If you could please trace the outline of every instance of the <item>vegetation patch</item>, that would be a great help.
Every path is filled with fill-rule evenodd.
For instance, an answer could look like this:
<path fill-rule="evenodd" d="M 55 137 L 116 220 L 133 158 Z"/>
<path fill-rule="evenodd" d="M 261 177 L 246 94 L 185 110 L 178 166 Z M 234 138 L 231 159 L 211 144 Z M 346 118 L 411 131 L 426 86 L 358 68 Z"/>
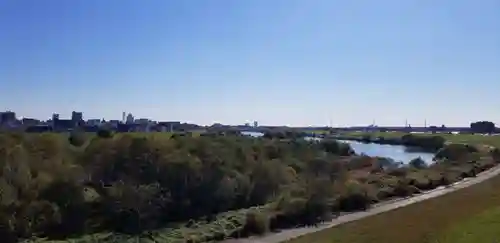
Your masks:
<path fill-rule="evenodd" d="M 459 150 L 467 159 L 454 160 L 454 150 L 450 150 L 450 156 L 430 166 L 425 166 L 418 160 L 407 166 L 402 166 L 388 159 L 355 155 L 350 147 L 332 140 L 310 142 L 297 138 L 279 139 L 273 138 L 253 138 L 231 133 L 214 133 L 208 136 L 197 136 L 189 133 L 181 134 L 157 133 L 113 134 L 101 129 L 94 137 L 76 133 L 68 134 L 0 134 L 0 238 L 7 243 L 27 239 L 34 241 L 49 241 L 69 239 L 78 242 L 125 242 L 129 241 L 200 242 L 216 241 L 230 237 L 242 237 L 285 228 L 316 224 L 329 219 L 340 212 L 365 210 L 375 203 L 393 198 L 406 196 L 455 182 L 465 177 L 470 177 L 497 164 L 498 154 L 473 150 Z"/>
<path fill-rule="evenodd" d="M 394 243 L 404 242 L 409 243 L 484 243 L 495 242 L 500 239 L 500 233 L 498 229 L 500 225 L 500 193 L 498 189 L 500 185 L 500 176 L 491 179 L 464 189 L 388 212 L 363 219 L 336 227 L 311 234 L 289 241 L 291 243 L 318 243 L 322 242 L 351 243 L 371 243 L 375 242 Z"/>
<path fill-rule="evenodd" d="M 456 134 L 442 133 L 438 134 L 426 133 L 422 133 L 420 134 L 411 134 L 414 136 L 424 137 L 437 136 L 443 137 L 447 142 L 451 143 L 475 145 L 489 145 L 500 149 L 500 136 L 496 135 L 470 134 Z M 362 138 L 363 136 L 370 135 L 370 137 L 376 138 L 381 137 L 389 139 L 394 138 L 400 138 L 409 133 L 401 132 L 374 132 L 370 133 L 362 132 L 349 132 L 343 134 L 343 136 L 359 138 Z"/>

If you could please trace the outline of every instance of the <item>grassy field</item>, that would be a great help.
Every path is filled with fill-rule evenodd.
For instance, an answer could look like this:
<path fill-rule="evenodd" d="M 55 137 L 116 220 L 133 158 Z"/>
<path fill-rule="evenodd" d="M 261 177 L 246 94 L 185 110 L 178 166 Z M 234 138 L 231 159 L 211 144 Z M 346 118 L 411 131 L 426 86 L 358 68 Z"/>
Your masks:
<path fill-rule="evenodd" d="M 437 136 L 435 135 L 441 136 L 445 138 L 449 141 L 453 143 L 458 143 L 479 144 L 484 144 L 494 146 L 500 148 L 500 136 L 488 136 L 472 134 L 441 134 L 421 133 L 417 133 L 412 135 L 423 136 Z M 371 135 L 375 137 L 384 137 L 391 138 L 400 137 L 408 133 L 398 132 L 375 132 L 371 133 L 357 132 L 349 132 L 342 135 L 357 137 L 361 137 L 365 135 Z"/>
<path fill-rule="evenodd" d="M 465 221 L 457 224 L 452 227 L 443 233 L 436 241 L 440 243 L 463 243 L 500 242 L 500 205 L 495 208 L 489 209 L 484 212 Z"/>
<path fill-rule="evenodd" d="M 290 241 L 290 243 L 321 243 L 325 242 L 340 243 L 475 243 L 485 243 L 500 242 L 500 177 L 496 177 L 485 182 L 449 194 L 385 213 L 312 234 Z M 472 144 L 485 144 L 500 147 L 500 136 L 463 135 L 443 134 L 451 142 L 460 142 Z M 376 133 L 375 136 L 394 137 L 400 137 L 404 133 Z M 362 136 L 364 133 L 351 133 L 345 135 L 356 136 Z M 432 134 L 421 134 L 426 137 Z"/>

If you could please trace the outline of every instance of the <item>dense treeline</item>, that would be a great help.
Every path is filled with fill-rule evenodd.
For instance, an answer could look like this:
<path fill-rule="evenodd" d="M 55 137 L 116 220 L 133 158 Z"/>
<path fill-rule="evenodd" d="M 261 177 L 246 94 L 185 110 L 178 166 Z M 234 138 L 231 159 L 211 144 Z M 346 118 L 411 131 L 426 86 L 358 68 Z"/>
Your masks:
<path fill-rule="evenodd" d="M 387 159 L 355 155 L 348 145 L 329 140 L 321 142 L 309 142 L 302 140 L 257 139 L 238 136 L 168 136 L 164 134 L 116 135 L 100 132 L 98 136 L 74 134 L 68 137 L 60 134 L 0 134 L 0 238 L 5 242 L 14 242 L 21 238 L 36 237 L 63 238 L 98 232 L 119 232 L 129 234 L 152 232 L 159 228 L 168 228 L 169 237 L 197 242 L 220 239 L 231 236 L 265 232 L 273 229 L 314 223 L 331 217 L 332 213 L 366 209 L 372 203 L 398 196 L 404 196 L 474 175 L 494 165 L 495 161 L 476 150 L 462 149 L 460 158 L 453 158 L 453 152 L 443 153 L 442 162 L 429 166 L 415 160 L 407 168 Z M 181 235 L 176 229 L 184 230 Z M 224 228 L 217 231 L 214 227 Z"/>
<path fill-rule="evenodd" d="M 470 128 L 471 132 L 476 133 L 490 134 L 495 132 L 496 128 L 494 123 L 490 121 L 478 121 L 470 124 Z"/>
<path fill-rule="evenodd" d="M 420 147 L 431 151 L 436 151 L 444 147 L 446 141 L 443 137 L 439 136 L 418 136 L 410 134 L 406 134 L 401 137 L 402 144 L 406 146 Z"/>
<path fill-rule="evenodd" d="M 291 130 L 278 130 L 274 129 L 276 130 L 270 130 L 263 133 L 263 137 L 265 138 L 272 139 L 290 139 L 303 138 L 308 136 L 308 134 L 304 132 Z"/>

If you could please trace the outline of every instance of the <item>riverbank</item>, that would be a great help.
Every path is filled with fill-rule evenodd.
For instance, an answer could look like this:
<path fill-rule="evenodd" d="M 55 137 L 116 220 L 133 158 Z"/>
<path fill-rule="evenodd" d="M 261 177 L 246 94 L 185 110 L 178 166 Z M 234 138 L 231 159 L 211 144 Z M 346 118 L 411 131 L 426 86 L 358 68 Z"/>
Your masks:
<path fill-rule="evenodd" d="M 500 237 L 498 233 L 498 216 L 500 201 L 500 193 L 497 189 L 500 185 L 500 176 L 498 176 L 498 168 L 484 173 L 495 171 L 482 179 L 478 184 L 476 178 L 470 179 L 475 185 L 443 196 L 379 215 L 363 219 L 337 227 L 324 230 L 316 233 L 312 233 L 290 241 L 294 243 L 316 243 L 327 242 L 350 243 L 375 243 L 379 242 L 390 243 L 408 242 L 413 243 L 431 242 L 450 243 L 487 243 L 492 242 Z M 472 144 L 489 149 L 494 145 L 500 145 L 500 137 L 495 136 L 445 134 L 447 142 Z M 376 135 L 395 138 L 400 137 L 403 133 L 380 133 Z M 471 184 L 464 183 L 459 188 L 466 187 Z M 363 133 L 358 133 L 354 136 L 363 137 Z M 430 134 L 419 134 L 416 136 L 430 136 Z"/>
<path fill-rule="evenodd" d="M 265 236 L 248 238 L 249 239 L 230 240 L 222 241 L 225 243 L 247 243 L 251 242 L 274 243 L 284 242 L 297 243 L 333 242 L 344 243 L 352 243 L 365 242 L 363 239 L 359 241 L 351 239 L 345 240 L 342 238 L 335 238 L 335 234 L 343 235 L 344 232 L 340 229 L 330 234 L 329 230 L 333 227 L 352 222 L 372 216 L 384 213 L 430 199 L 440 200 L 437 197 L 478 184 L 480 187 L 485 185 L 479 184 L 500 174 L 500 166 L 496 167 L 479 174 L 474 178 L 469 178 L 453 184 L 448 187 L 444 187 L 428 191 L 421 194 L 402 199 L 381 203 L 366 211 L 362 212 L 357 212 L 341 216 L 328 222 L 320 224 L 316 227 L 306 227 L 284 230 L 278 233 L 270 234 Z M 377 243 L 379 242 L 390 243 L 386 241 L 372 241 L 378 235 L 368 235 L 362 234 L 362 237 L 366 237 L 366 243 Z M 381 224 L 377 226 L 388 227 L 390 231 L 396 232 L 398 225 L 393 225 L 384 223 L 380 220 L 376 220 Z M 500 182 L 500 178 L 496 178 L 498 184 Z M 402 240 L 396 243 L 403 242 L 409 242 Z M 410 221 L 410 225 L 412 219 L 405 219 Z M 450 195 L 455 197 L 458 195 Z M 355 232 L 356 235 L 360 232 Z"/>
<path fill-rule="evenodd" d="M 480 177 L 472 179 L 451 188 L 442 189 L 439 193 L 431 194 L 434 198 L 427 200 L 371 217 L 363 218 L 334 228 L 330 228 L 316 233 L 312 233 L 289 241 L 289 243 L 321 243 L 325 242 L 350 243 L 398 243 L 403 242 L 408 243 L 439 242 L 454 243 L 458 242 L 469 243 L 488 243 L 492 241 L 481 241 L 481 239 L 498 239 L 498 231 L 489 229 L 489 233 L 482 230 L 488 225 L 478 225 L 481 221 L 472 222 L 481 215 L 481 218 L 489 218 L 484 214 L 496 209 L 500 203 L 500 193 L 497 189 L 500 185 L 500 171 L 498 167 L 490 171 L 486 172 Z"/>
<path fill-rule="evenodd" d="M 439 133 L 434 134 L 430 133 L 416 133 L 394 132 L 345 132 L 337 135 L 340 136 L 344 136 L 358 139 L 367 136 L 374 137 L 372 138 L 382 137 L 386 139 L 399 138 L 405 135 L 410 134 L 421 137 L 439 136 L 444 138 L 447 141 L 451 143 L 463 143 L 473 145 L 487 145 L 495 147 L 500 148 L 500 136 L 498 135 L 467 134 L 461 134 Z"/>
<path fill-rule="evenodd" d="M 382 242 L 387 243 L 406 242 L 427 242 L 428 238 L 438 239 L 442 242 L 454 242 L 449 239 L 461 239 L 456 229 L 468 229 L 476 232 L 475 237 L 468 236 L 468 241 L 460 241 L 470 243 L 478 243 L 477 239 L 490 239 L 492 230 L 485 230 L 476 223 L 488 220 L 493 220 L 486 215 L 474 216 L 478 209 L 477 205 L 494 201 L 491 197 L 499 196 L 489 185 L 493 183 L 500 184 L 500 167 L 496 167 L 481 173 L 474 178 L 468 178 L 451 186 L 432 190 L 420 195 L 406 199 L 401 199 L 383 204 L 365 212 L 358 212 L 340 217 L 316 228 L 304 227 L 305 228 L 285 230 L 279 233 L 240 241 L 243 242 L 259 242 L 272 243 L 288 241 L 295 243 L 330 242 L 348 243 L 355 242 Z M 412 218 L 405 218 L 404 214 L 396 213 L 407 209 L 417 217 L 425 215 L 429 221 L 440 222 L 444 224 L 433 228 L 440 230 L 425 232 L 427 221 L 417 221 L 415 226 Z M 410 206 L 406 209 L 395 210 L 392 214 L 389 212 L 375 217 L 385 218 L 377 221 L 376 225 L 371 218 L 363 219 L 363 218 L 426 200 L 431 198 L 435 198 L 418 204 L 428 206 L 416 206 L 418 210 L 411 210 L 416 207 Z M 455 216 L 463 214 L 462 210 L 469 210 L 471 214 L 463 215 L 463 220 L 468 221 L 467 217 L 474 217 L 466 224 L 460 224 L 449 230 L 442 232 L 444 225 L 457 223 Z M 427 208 L 432 209 L 435 201 L 451 210 L 446 210 L 436 213 L 428 214 Z M 402 221 L 405 228 L 409 223 L 416 230 L 405 235 L 399 232 L 406 232 L 406 228 L 399 229 Z M 401 217 L 393 224 L 385 224 L 386 218 L 395 215 Z M 352 229 L 359 224 L 369 228 L 370 232 L 358 232 L 359 228 Z M 476 198 L 468 197 L 473 193 L 484 192 Z M 360 221 L 333 228 L 333 227 L 360 219 Z M 457 144 L 461 148 L 473 147 L 467 145 Z M 473 187 L 463 192 L 456 190 L 470 187 Z M 454 203 L 445 204 L 453 197 Z M 436 197 L 452 192 L 452 194 L 437 198 Z M 492 146 L 476 146 L 485 147 L 490 151 Z M 493 202 L 489 207 L 496 206 Z M 463 205 L 466 201 L 471 204 Z M 491 233 L 485 235 L 484 231 Z M 398 139 L 394 135 L 392 139 Z M 420 239 L 415 241 L 411 239 Z"/>

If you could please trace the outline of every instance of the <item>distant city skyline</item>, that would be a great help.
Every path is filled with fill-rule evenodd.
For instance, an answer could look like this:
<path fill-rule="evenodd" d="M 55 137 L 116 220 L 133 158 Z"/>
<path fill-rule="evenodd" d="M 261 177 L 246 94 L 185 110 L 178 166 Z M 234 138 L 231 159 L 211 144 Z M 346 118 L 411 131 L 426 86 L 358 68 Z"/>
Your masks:
<path fill-rule="evenodd" d="M 0 113 L 7 112 L 14 112 L 18 119 L 26 118 L 30 118 L 37 119 L 44 121 L 53 119 L 55 115 L 59 119 L 73 119 L 74 114 L 77 114 L 78 118 L 82 112 L 83 120 L 90 120 L 103 119 L 107 121 L 112 120 L 126 122 L 128 123 L 133 121 L 136 119 L 148 119 L 159 122 L 166 121 L 175 121 L 195 124 L 202 125 L 212 125 L 218 123 L 228 125 L 245 125 L 252 126 L 256 127 L 260 125 L 265 126 L 278 126 L 285 125 L 287 124 L 260 124 L 259 121 L 252 120 L 246 120 L 239 123 L 227 123 L 215 122 L 208 124 L 202 124 L 194 122 L 178 120 L 158 120 L 153 118 L 147 117 L 135 117 L 132 113 L 128 112 L 122 112 L 122 116 L 121 119 L 115 118 L 109 118 L 109 119 L 102 117 L 101 118 L 95 117 L 86 117 L 85 112 L 79 111 L 73 111 L 67 116 L 61 116 L 61 114 L 57 112 L 53 112 L 50 118 L 46 119 L 37 117 L 23 116 L 12 110 L 3 110 L 5 111 L 0 111 Z M 445 126 L 450 126 L 443 123 L 439 123 L 429 124 L 425 118 L 422 123 L 412 123 L 406 120 L 401 124 L 377 124 L 375 119 L 371 123 L 361 124 L 363 123 L 341 126 L 332 126 L 331 124 L 305 125 L 304 127 L 309 126 L 313 126 L 321 127 L 319 126 L 330 127 L 351 127 L 364 126 L 368 127 L 372 126 L 379 127 L 406 127 L 410 126 L 414 127 Z M 470 123 L 466 124 L 460 125 L 453 125 L 449 127 L 468 127 Z M 471 121 L 472 122 L 480 121 L 482 119 Z M 289 126 L 295 126 L 293 125 L 287 125 Z"/>
<path fill-rule="evenodd" d="M 123 110 L 139 118 L 180 121 L 205 125 L 216 123 L 235 124 L 257 121 L 262 125 L 323 126 L 349 126 L 370 125 L 373 119 L 381 126 L 402 125 L 406 119 L 413 125 L 424 124 L 425 118 L 428 125 L 467 126 L 471 121 L 484 120 L 500 123 L 500 13 L 500 0 L 442 0 L 373 1 L 307 0 L 198 1 L 74 0 L 70 1 L 8 0 L 0 3 L 0 109 L 14 111 L 20 116 L 48 119 L 55 111 L 63 117 L 70 117 L 72 111 L 83 111 L 86 118 L 121 120 Z"/>

